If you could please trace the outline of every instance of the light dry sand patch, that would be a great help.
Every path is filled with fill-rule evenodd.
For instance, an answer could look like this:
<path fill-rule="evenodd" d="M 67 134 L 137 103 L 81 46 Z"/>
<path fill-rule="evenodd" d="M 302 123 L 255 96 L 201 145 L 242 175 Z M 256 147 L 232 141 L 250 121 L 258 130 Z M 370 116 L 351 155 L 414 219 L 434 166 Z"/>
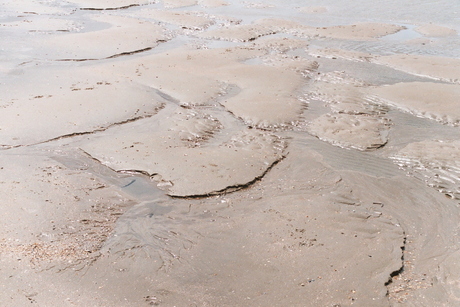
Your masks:
<path fill-rule="evenodd" d="M 403 54 L 405 55 L 397 54 L 396 55 L 377 57 L 373 59 L 373 62 L 384 65 L 416 75 L 445 81 L 457 83 L 460 82 L 460 59 L 456 58 L 451 58 L 431 56 L 411 55 Z"/>
<path fill-rule="evenodd" d="M 153 23 L 143 21 L 133 18 L 105 15 L 91 17 L 97 22 L 111 24 L 108 29 L 78 33 L 66 33 L 44 37 L 36 38 L 34 45 L 37 50 L 36 56 L 42 57 L 55 60 L 81 60 L 102 59 L 119 55 L 150 49 L 157 46 L 160 42 L 168 39 L 164 28 Z"/>
<path fill-rule="evenodd" d="M 127 170 L 133 170 L 147 173 L 159 182 L 159 186 L 165 189 L 170 196 L 182 196 L 209 195 L 228 190 L 234 190 L 245 186 L 263 175 L 274 164 L 283 158 L 284 142 L 277 136 L 249 129 L 230 134 L 230 138 L 226 141 L 206 143 L 208 139 L 221 128 L 219 122 L 208 115 L 194 112 L 179 107 L 173 116 L 165 118 L 146 120 L 135 130 L 123 127 L 110 131 L 103 137 L 82 145 L 82 149 L 106 165 L 118 171 Z"/>
<path fill-rule="evenodd" d="M 24 69 L 22 75 L 11 77 L 7 83 L 0 86 L 5 94 L 0 101 L 0 144 L 5 147 L 12 146 L 29 145 L 72 134 L 91 133 L 97 130 L 103 130 L 112 125 L 156 114 L 162 107 L 165 101 L 153 88 L 115 78 L 101 71 L 101 66 L 67 69 L 55 69 L 47 67 Z"/>
<path fill-rule="evenodd" d="M 460 85 L 454 84 L 448 84 L 424 82 L 410 82 L 406 83 L 401 83 L 385 86 L 370 88 L 369 93 L 382 100 L 382 102 L 418 116 L 435 120 L 445 124 L 457 126 L 460 124 Z"/>
<path fill-rule="evenodd" d="M 453 36 L 457 35 L 457 31 L 454 29 L 438 25 L 432 24 L 426 24 L 415 28 L 415 31 L 419 32 L 425 36 L 432 37 L 440 37 Z"/>
<path fill-rule="evenodd" d="M 202 30 L 207 28 L 215 22 L 200 12 L 182 11 L 168 11 L 152 9 L 143 9 L 130 15 L 130 16 L 138 18 L 149 18 L 157 20 L 163 22 L 176 25 L 185 28 L 195 30 Z"/>

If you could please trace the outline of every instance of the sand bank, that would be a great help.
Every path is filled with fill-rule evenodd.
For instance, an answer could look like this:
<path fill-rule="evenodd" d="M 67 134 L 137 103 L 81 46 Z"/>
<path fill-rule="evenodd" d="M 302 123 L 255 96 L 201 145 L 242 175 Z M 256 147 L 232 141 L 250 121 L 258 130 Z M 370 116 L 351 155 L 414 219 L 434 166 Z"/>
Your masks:
<path fill-rule="evenodd" d="M 410 112 L 418 116 L 422 116 L 448 124 L 458 126 L 460 122 L 460 115 L 459 102 L 458 98 L 460 94 L 460 85 L 424 82 L 412 82 L 410 83 L 400 83 L 373 89 L 371 92 L 381 98 L 389 104 L 402 109 L 402 110 Z"/>
<path fill-rule="evenodd" d="M 460 68 L 460 59 L 454 58 L 437 57 L 429 56 L 407 55 L 395 55 L 391 56 L 378 57 L 374 60 L 379 63 L 417 75 L 453 83 L 459 83 L 459 76 L 458 72 Z"/>
<path fill-rule="evenodd" d="M 435 37 L 439 37 L 452 36 L 457 35 L 457 31 L 451 28 L 433 24 L 426 24 L 415 28 L 416 31 L 424 35 L 424 36 Z"/>

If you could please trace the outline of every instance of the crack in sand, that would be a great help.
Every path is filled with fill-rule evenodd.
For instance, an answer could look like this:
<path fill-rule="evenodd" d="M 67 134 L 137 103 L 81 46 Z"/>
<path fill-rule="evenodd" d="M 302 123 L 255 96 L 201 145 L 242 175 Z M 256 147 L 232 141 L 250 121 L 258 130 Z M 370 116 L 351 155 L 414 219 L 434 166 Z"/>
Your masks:
<path fill-rule="evenodd" d="M 92 130 L 91 131 L 77 132 L 63 135 L 43 141 L 31 144 L 13 145 L 8 145 L 0 144 L 0 150 L 6 150 L 14 148 L 25 147 L 37 145 L 55 141 L 63 139 L 70 138 L 78 136 L 93 134 L 98 132 L 102 132 L 112 127 L 134 122 L 143 119 L 152 117 L 158 113 L 158 111 L 164 108 L 165 104 L 161 104 L 158 108 L 154 114 L 149 114 L 135 117 L 131 118 L 118 122 L 113 123 L 107 126 Z"/>
<path fill-rule="evenodd" d="M 102 58 L 98 58 L 78 59 L 58 59 L 54 61 L 57 61 L 65 62 L 68 61 L 80 62 L 89 61 L 94 61 L 111 59 L 123 56 L 126 56 L 140 53 L 145 52 L 151 50 L 157 46 L 153 46 L 151 47 L 147 47 L 145 48 L 132 51 L 129 51 L 116 54 L 106 57 Z M 162 40 L 160 40 L 155 41 L 158 43 L 163 43 L 168 41 L 166 40 L 160 39 Z"/>
<path fill-rule="evenodd" d="M 403 273 L 405 269 L 405 264 L 404 266 L 405 260 L 404 253 L 406 248 L 407 238 L 405 231 L 403 231 L 403 235 L 404 235 L 403 239 L 403 243 L 401 247 L 401 267 L 397 270 L 393 271 L 390 275 L 388 280 L 385 284 L 386 287 L 389 288 L 387 287 L 394 282 L 392 281 Z M 391 295 L 390 294 L 390 289 L 388 289 L 387 292 L 387 296 Z"/>
<path fill-rule="evenodd" d="M 80 8 L 80 10 L 89 10 L 96 11 L 113 10 L 117 10 L 128 9 L 128 8 L 140 6 L 140 4 L 132 4 L 128 5 L 119 7 L 107 8 L 94 8 L 90 7 L 84 8 Z"/>
<path fill-rule="evenodd" d="M 171 195 L 167 193 L 170 197 L 179 199 L 202 198 L 218 195 L 226 194 L 245 189 L 250 188 L 254 184 L 262 179 L 269 171 L 286 157 L 289 154 L 287 153 L 278 159 L 273 162 L 262 174 L 256 177 L 252 180 L 246 183 L 229 186 L 223 189 L 209 192 L 210 193 L 183 196 L 175 195 Z"/>
<path fill-rule="evenodd" d="M 18 145 L 21 146 L 31 146 L 50 142 L 62 139 L 69 138 L 77 136 L 92 134 L 105 131 L 110 128 L 116 126 L 122 125 L 140 120 L 142 119 L 149 118 L 157 114 L 158 113 L 153 113 L 155 114 L 151 114 L 139 116 L 131 118 L 118 122 L 113 123 L 105 127 L 98 128 L 91 131 L 79 132 L 63 135 L 44 141 L 29 145 Z M 162 109 L 165 105 L 163 104 L 159 107 L 158 111 Z"/>
<path fill-rule="evenodd" d="M 208 193 L 202 194 L 194 194 L 182 196 L 180 195 L 171 195 L 166 191 L 167 195 L 173 198 L 180 199 L 205 198 L 211 196 L 226 194 L 230 193 L 251 187 L 254 184 L 259 181 L 276 165 L 280 162 L 286 157 L 288 153 L 287 153 L 278 159 L 273 162 L 262 174 L 256 177 L 247 183 L 228 186 L 220 190 L 212 191 Z M 157 175 L 162 175 L 158 173 L 153 173 L 151 174 L 146 171 L 142 170 L 137 170 L 131 169 L 129 170 L 113 170 L 119 173 L 132 174 L 137 174 L 144 175 L 150 178 L 152 178 Z M 82 149 L 80 149 L 83 153 L 93 160 L 100 164 L 110 168 L 113 169 L 106 165 L 96 158 L 92 156 L 87 152 Z"/>

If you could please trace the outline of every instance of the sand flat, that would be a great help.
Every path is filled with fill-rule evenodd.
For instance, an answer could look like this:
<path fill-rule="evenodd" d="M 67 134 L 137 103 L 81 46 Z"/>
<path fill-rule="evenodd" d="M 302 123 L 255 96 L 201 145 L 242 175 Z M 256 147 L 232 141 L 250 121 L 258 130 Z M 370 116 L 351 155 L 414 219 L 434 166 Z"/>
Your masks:
<path fill-rule="evenodd" d="M 0 303 L 16 306 L 233 306 L 458 306 L 460 193 L 458 89 L 455 56 L 460 39 L 448 29 L 460 28 L 452 13 L 460 10 L 460 5 L 449 0 L 403 6 L 394 1 L 374 3 L 357 0 L 352 5 L 337 0 L 311 4 L 303 12 L 300 3 L 281 1 L 188 0 L 178 1 L 22 1 L 6 2 L 0 9 L 0 24 L 5 38 L 0 53 L 0 183 L 4 195 L 0 207 L 6 220 L 0 226 Z"/>
<path fill-rule="evenodd" d="M 455 84 L 448 84 L 424 82 L 412 82 L 408 83 L 399 83 L 392 85 L 377 87 L 370 90 L 372 94 L 376 95 L 386 103 L 419 116 L 429 118 L 447 124 L 458 126 L 460 122 L 460 103 L 459 99 L 460 91 L 460 86 Z"/>
<path fill-rule="evenodd" d="M 455 58 L 451 58 L 431 56 L 407 55 L 402 55 L 394 55 L 375 58 L 375 62 L 380 64 L 387 65 L 396 69 L 398 69 L 417 75 L 445 81 L 458 83 L 460 77 L 459 73 L 460 67 L 460 59 Z"/>
<path fill-rule="evenodd" d="M 297 99 L 292 93 L 302 85 L 302 77 L 297 73 L 287 70 L 274 69 L 266 66 L 243 66 L 238 65 L 227 69 L 224 74 L 224 78 L 230 78 L 235 74 L 243 75 L 244 77 L 234 81 L 242 90 L 240 94 L 221 102 L 228 110 L 248 123 L 253 125 L 264 126 L 278 125 L 287 124 L 298 119 L 300 113 L 303 108 L 302 102 Z M 233 81 L 227 79 L 229 83 Z"/>
<path fill-rule="evenodd" d="M 375 39 L 386 35 L 393 34 L 405 28 L 404 27 L 390 24 L 374 23 L 361 23 L 359 24 L 349 25 L 329 27 L 321 28 L 317 28 L 315 32 L 319 35 L 328 37 L 333 38 L 343 39 L 358 40 L 364 40 Z"/>
<path fill-rule="evenodd" d="M 140 21 L 132 18 L 106 15 L 100 15 L 94 18 L 97 22 L 110 24 L 110 28 L 97 31 L 92 31 L 80 33 L 68 33 L 37 39 L 36 44 L 41 48 L 40 52 L 43 57 L 58 60 L 80 60 L 101 59 L 126 53 L 152 48 L 158 45 L 159 41 L 165 40 L 164 29 L 160 26 L 152 23 Z M 53 45 L 53 48 L 48 47 Z"/>
<path fill-rule="evenodd" d="M 235 115 L 251 125 L 265 126 L 286 125 L 298 119 L 304 107 L 303 103 L 296 97 L 296 91 L 301 89 L 306 82 L 301 73 L 284 68 L 276 68 L 265 65 L 251 65 L 242 63 L 243 61 L 266 53 L 265 49 L 243 48 L 231 48 L 208 50 L 193 50 L 152 56 L 138 64 L 139 68 L 139 81 L 149 86 L 157 88 L 183 103 L 195 105 L 204 105 L 215 102 L 215 98 L 222 96 L 219 102 Z M 227 97 L 223 96 L 229 86 L 237 89 L 237 93 Z M 183 61 L 181 65 L 176 65 L 177 61 Z M 187 72 L 192 70 L 192 74 Z M 191 83 L 192 79 L 196 83 Z"/>
<path fill-rule="evenodd" d="M 2 85 L 6 94 L 2 96 L 1 105 L 2 111 L 0 115 L 2 123 L 0 133 L 2 146 L 9 146 L 28 145 L 74 134 L 91 133 L 97 130 L 103 130 L 114 124 L 154 115 L 163 107 L 164 99 L 152 88 L 120 79 L 101 72 L 101 66 L 75 68 L 70 74 L 68 69 L 45 68 L 41 67 L 24 71 L 18 76 L 9 79 L 7 83 Z M 42 80 L 47 80 L 53 80 L 54 84 Z M 88 76 L 84 80 L 80 76 Z"/>

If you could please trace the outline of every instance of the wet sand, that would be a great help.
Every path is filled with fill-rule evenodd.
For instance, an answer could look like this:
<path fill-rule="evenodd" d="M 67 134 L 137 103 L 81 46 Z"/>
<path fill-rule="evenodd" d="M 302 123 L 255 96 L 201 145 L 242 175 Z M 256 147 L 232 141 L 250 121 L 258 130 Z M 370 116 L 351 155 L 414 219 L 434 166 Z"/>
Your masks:
<path fill-rule="evenodd" d="M 460 245 L 458 241 L 460 214 L 460 57 L 460 26 L 450 15 L 459 5 L 445 0 L 432 4 L 409 3 L 404 9 L 392 0 L 373 5 L 359 1 L 350 6 L 335 0 L 303 2 L 216 0 L 141 1 L 131 0 L 103 1 L 74 0 L 69 2 L 19 1 L 4 3 L 0 9 L 2 44 L 0 51 L 0 185 L 2 189 L 0 239 L 0 306 L 455 306 L 460 304 Z"/>

